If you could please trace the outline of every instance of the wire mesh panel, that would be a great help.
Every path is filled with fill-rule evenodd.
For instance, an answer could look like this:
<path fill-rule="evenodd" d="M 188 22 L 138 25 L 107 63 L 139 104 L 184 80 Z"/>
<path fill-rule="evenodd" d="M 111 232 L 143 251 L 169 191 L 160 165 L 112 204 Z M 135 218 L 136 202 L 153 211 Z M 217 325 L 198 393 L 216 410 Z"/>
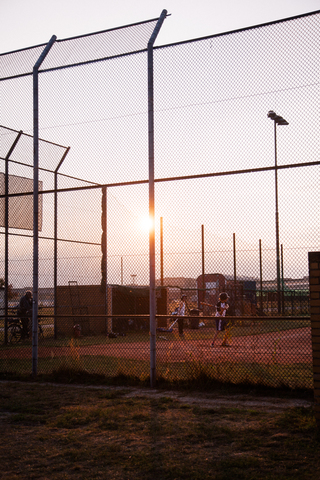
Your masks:
<path fill-rule="evenodd" d="M 183 335 L 179 334 L 179 328 L 176 324 L 166 329 L 158 328 L 158 371 L 161 376 L 172 381 L 201 380 L 205 382 L 216 381 L 221 382 L 259 384 L 275 387 L 288 386 L 292 388 L 310 388 L 312 384 L 312 351 L 310 331 L 310 320 L 270 318 L 245 317 L 240 320 L 236 317 L 228 317 L 223 331 L 218 330 L 219 320 L 200 315 L 195 324 L 193 317 L 184 318 Z"/>
<path fill-rule="evenodd" d="M 161 332 L 161 371 L 176 378 L 185 379 L 201 374 L 219 380 L 231 374 L 233 381 L 257 381 L 258 376 L 265 378 L 261 383 L 301 385 L 301 371 L 311 383 L 311 345 L 309 320 L 282 320 L 281 316 L 309 316 L 308 251 L 319 249 L 318 209 L 319 199 L 315 189 L 319 179 L 317 126 L 319 101 L 316 62 L 319 19 L 317 15 L 155 49 L 155 70 L 158 81 L 156 91 L 156 115 L 158 150 L 156 169 L 158 178 L 177 176 L 176 183 L 157 182 L 157 215 L 163 218 L 163 254 L 164 284 L 180 283 L 180 278 L 192 280 L 198 289 L 193 296 L 187 288 L 191 309 L 199 309 L 202 316 L 216 315 L 220 292 L 229 293 L 229 341 L 222 331 L 213 343 L 217 330 L 216 319 L 204 318 L 202 329 L 190 329 L 191 318 L 185 319 L 186 331 L 181 332 L 177 323 Z M 275 124 L 267 115 L 272 110 L 283 116 L 286 124 Z M 250 314 L 253 320 L 245 320 L 243 316 Z M 236 320 L 233 315 L 242 316 L 242 320 Z"/>
<path fill-rule="evenodd" d="M 39 252 L 39 324 L 39 355 L 38 374 L 67 369 L 74 369 L 111 376 L 121 373 L 140 377 L 149 375 L 148 227 L 139 225 L 148 216 L 147 163 L 147 79 L 146 46 L 158 20 L 155 19 L 137 24 L 56 42 L 42 64 L 39 79 L 39 134 L 49 142 L 59 142 L 70 147 L 57 162 L 45 163 L 50 159 L 41 142 L 39 150 L 40 177 L 43 182 L 43 233 L 40 237 Z M 1 84 L 5 100 L 0 114 L 3 125 L 21 128 L 25 132 L 32 131 L 32 68 L 45 45 L 0 56 Z M 14 295 L 3 331 L 6 352 L 13 352 L 13 344 L 20 349 L 12 356 L 17 358 L 9 367 L 6 361 L 4 369 L 25 372 L 30 366 L 31 355 L 30 338 L 18 343 L 11 326 L 17 317 L 17 305 L 26 288 L 32 287 L 32 235 L 27 249 L 18 231 L 18 241 L 14 244 L 20 258 L 20 273 L 23 264 L 27 270 L 19 278 L 19 272 L 9 268 L 8 278 Z M 31 151 L 20 141 L 8 160 L 11 171 L 17 164 L 17 170 L 32 173 L 33 157 L 32 152 L 33 138 L 29 136 Z M 113 191 L 101 185 L 143 180 L 145 186 L 134 186 L 126 190 L 120 186 Z M 128 358 L 127 338 L 135 351 L 141 349 L 144 353 L 143 362 Z M 5 254 L 6 244 L 12 245 L 14 232 L 2 232 L 10 238 L 4 241 L 3 255 L 13 264 L 13 253 Z M 3 161 L 11 145 L 8 140 L 8 149 L 3 142 Z M 3 260 L 3 272 L 7 260 Z"/>
<path fill-rule="evenodd" d="M 149 230 L 155 228 L 156 250 L 157 375 L 169 381 L 222 381 L 308 388 L 312 386 L 308 261 L 308 252 L 319 250 L 319 142 L 317 132 L 319 122 L 318 45 L 320 12 L 293 19 L 154 49 L 155 179 L 155 219 L 148 218 L 148 97 L 147 44 L 157 20 L 76 38 L 56 41 L 42 65 L 39 75 L 40 141 L 39 157 L 42 209 L 39 261 L 39 316 L 42 330 L 39 343 L 39 373 L 68 369 L 111 376 L 122 375 L 147 378 L 150 370 L 149 299 Z M 6 213 L 6 196 L 12 213 L 13 192 L 6 183 L 6 174 L 32 179 L 32 67 L 44 46 L 0 56 L 1 90 L 4 100 L 1 112 L 1 152 L 2 210 Z M 1 233 L 1 263 L 11 285 L 9 306 L 15 307 L 26 288 L 32 287 L 32 235 L 3 222 Z M 29 371 L 31 355 L 30 339 L 13 348 L 4 324 L 1 371 Z M 222 317 L 218 303 L 221 293 L 228 294 L 226 317 Z M 20 128 L 24 133 L 10 156 L 6 157 Z"/>

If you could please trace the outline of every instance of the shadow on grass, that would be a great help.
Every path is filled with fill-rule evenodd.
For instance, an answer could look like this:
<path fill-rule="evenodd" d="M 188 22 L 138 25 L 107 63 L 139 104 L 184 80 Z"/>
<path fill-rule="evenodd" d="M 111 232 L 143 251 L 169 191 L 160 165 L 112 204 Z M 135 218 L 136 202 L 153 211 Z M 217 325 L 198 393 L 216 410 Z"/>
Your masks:
<path fill-rule="evenodd" d="M 236 383 L 219 381 L 211 377 L 204 372 L 198 372 L 197 376 L 191 379 L 181 380 L 169 380 L 165 376 L 157 375 L 156 388 L 162 390 L 178 390 L 186 392 L 200 392 L 215 393 L 223 395 L 234 395 L 247 394 L 257 396 L 266 396 L 271 397 L 313 399 L 314 394 L 313 389 L 301 388 L 290 388 L 286 385 L 282 385 L 275 387 L 260 385 L 253 385 L 249 382 Z M 15 372 L 0 372 L 0 380 L 44 382 L 54 383 L 86 385 L 127 386 L 141 388 L 150 388 L 150 376 L 145 376 L 129 375 L 120 370 L 116 375 L 108 376 L 102 374 L 90 372 L 84 369 L 65 365 L 61 365 L 60 367 L 50 373 L 40 374 L 35 377 Z"/>

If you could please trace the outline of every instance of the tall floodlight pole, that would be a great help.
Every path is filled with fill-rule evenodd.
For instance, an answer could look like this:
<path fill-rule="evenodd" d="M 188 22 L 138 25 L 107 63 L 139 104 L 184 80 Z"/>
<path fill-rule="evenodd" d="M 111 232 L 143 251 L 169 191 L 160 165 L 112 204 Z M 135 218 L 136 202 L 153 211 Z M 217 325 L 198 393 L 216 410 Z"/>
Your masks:
<path fill-rule="evenodd" d="M 279 315 L 282 311 L 281 304 L 281 299 L 280 260 L 280 254 L 279 231 L 279 220 L 278 197 L 278 177 L 277 154 L 277 125 L 286 125 L 290 124 L 282 117 L 277 115 L 274 111 L 270 110 L 267 115 L 274 123 L 274 144 L 275 166 L 275 214 L 276 236 L 276 255 L 277 277 L 277 289 L 278 311 Z"/>
<path fill-rule="evenodd" d="M 154 387 L 156 382 L 156 302 L 155 279 L 155 219 L 154 196 L 154 93 L 153 70 L 153 46 L 168 11 L 163 10 L 159 18 L 148 43 L 148 137 L 149 159 L 149 217 L 152 222 L 152 226 L 149 233 L 149 286 L 150 292 L 149 296 L 150 316 L 150 381 L 151 387 Z"/>

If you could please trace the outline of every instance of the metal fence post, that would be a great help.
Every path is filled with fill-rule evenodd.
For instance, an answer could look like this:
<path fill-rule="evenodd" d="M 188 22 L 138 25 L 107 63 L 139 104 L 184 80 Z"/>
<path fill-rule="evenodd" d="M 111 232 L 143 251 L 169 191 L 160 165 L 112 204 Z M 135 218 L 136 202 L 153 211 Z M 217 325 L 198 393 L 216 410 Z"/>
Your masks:
<path fill-rule="evenodd" d="M 237 282 L 237 278 L 236 259 L 236 240 L 235 233 L 233 233 L 233 258 L 234 276 L 234 295 L 235 293 L 234 306 L 236 312 L 237 310 L 238 301 Z M 240 306 L 241 308 L 241 304 L 240 302 Z"/>
<path fill-rule="evenodd" d="M 59 163 L 54 172 L 54 338 L 57 339 L 57 327 L 56 323 L 57 309 L 57 284 L 58 268 L 57 264 L 58 246 L 58 239 L 57 241 L 58 229 L 58 172 L 60 168 L 70 149 L 69 146 L 64 153 Z"/>
<path fill-rule="evenodd" d="M 152 226 L 149 233 L 149 253 L 150 291 L 149 295 L 150 315 L 150 379 L 151 387 L 155 387 L 156 377 L 156 307 L 155 284 L 155 236 L 154 201 L 154 99 L 153 76 L 153 46 L 168 11 L 163 10 L 160 16 L 148 43 L 148 135 L 149 157 L 149 216 L 152 222 Z"/>
<path fill-rule="evenodd" d="M 9 275 L 9 196 L 9 161 L 10 157 L 20 138 L 23 132 L 20 131 L 14 141 L 7 154 L 5 158 L 5 263 L 4 270 L 5 268 L 4 303 L 5 314 L 4 335 L 4 343 L 7 344 L 8 340 L 8 307 Z"/>
<path fill-rule="evenodd" d="M 33 297 L 32 320 L 32 373 L 35 377 L 37 374 L 38 360 L 38 285 L 39 281 L 38 277 L 39 261 L 39 236 L 38 232 L 39 212 L 39 183 L 38 185 L 39 177 L 39 88 L 38 81 L 39 69 L 46 56 L 57 38 L 55 35 L 53 35 L 40 56 L 33 68 L 33 164 L 34 162 L 33 169 Z"/>
<path fill-rule="evenodd" d="M 202 260 L 202 281 L 203 297 L 203 301 L 206 301 L 206 294 L 205 275 L 205 266 L 204 247 L 204 225 L 201 225 L 201 242 Z"/>
<path fill-rule="evenodd" d="M 260 276 L 260 315 L 263 315 L 263 292 L 262 267 L 262 246 L 261 239 L 259 239 L 259 258 Z"/>
<path fill-rule="evenodd" d="M 164 285 L 163 268 L 163 217 L 160 217 L 160 277 L 161 281 L 160 282 L 162 287 Z"/>

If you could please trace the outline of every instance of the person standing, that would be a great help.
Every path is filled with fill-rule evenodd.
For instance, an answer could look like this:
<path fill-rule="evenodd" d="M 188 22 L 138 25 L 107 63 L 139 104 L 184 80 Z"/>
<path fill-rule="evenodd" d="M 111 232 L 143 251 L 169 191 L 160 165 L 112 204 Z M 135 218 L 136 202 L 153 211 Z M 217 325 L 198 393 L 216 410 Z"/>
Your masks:
<path fill-rule="evenodd" d="M 29 338 L 30 328 L 29 322 L 32 315 L 32 293 L 29 289 L 25 293 L 25 295 L 20 298 L 18 309 L 17 313 L 21 320 L 22 326 L 22 338 Z"/>
<path fill-rule="evenodd" d="M 181 300 L 177 310 L 178 320 L 178 326 L 180 338 L 184 336 L 184 321 L 183 316 L 185 316 L 186 310 L 186 300 L 187 296 L 186 295 L 182 295 L 181 298 Z"/>
<path fill-rule="evenodd" d="M 220 332 L 224 332 L 223 340 L 221 346 L 230 346 L 229 341 L 229 334 L 230 336 L 228 325 L 228 320 L 225 319 L 226 313 L 229 307 L 228 302 L 229 296 L 226 292 L 222 292 L 219 296 L 219 300 L 216 306 L 216 332 L 213 339 L 211 346 L 214 347 L 215 342 Z"/>

